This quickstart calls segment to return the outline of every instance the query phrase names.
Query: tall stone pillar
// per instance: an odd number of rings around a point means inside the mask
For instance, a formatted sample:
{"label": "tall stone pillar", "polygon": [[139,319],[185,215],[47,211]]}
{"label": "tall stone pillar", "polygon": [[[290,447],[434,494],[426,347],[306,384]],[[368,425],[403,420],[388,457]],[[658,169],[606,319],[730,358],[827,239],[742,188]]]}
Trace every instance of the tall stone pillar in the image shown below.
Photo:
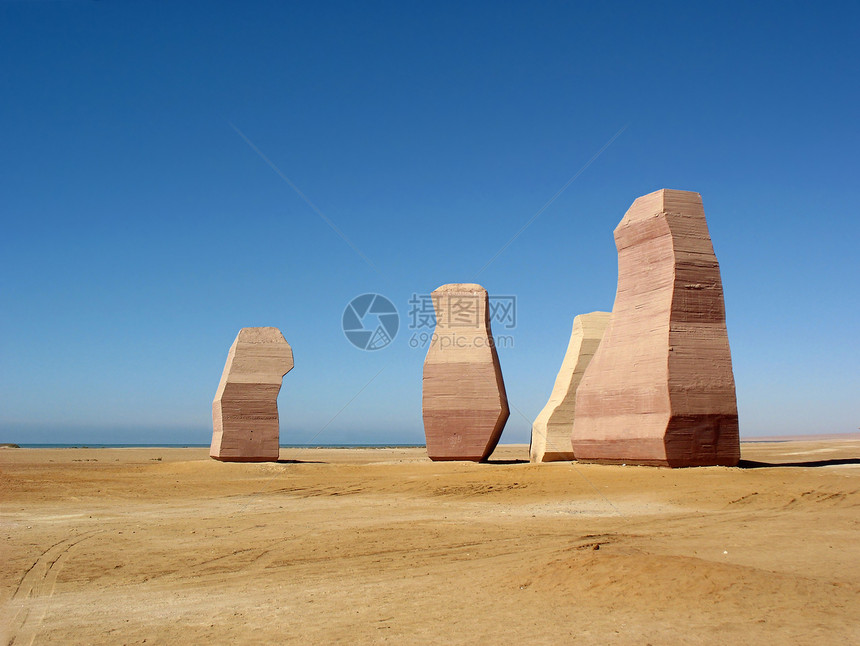
{"label": "tall stone pillar", "polygon": [[485,460],[495,449],[509,415],[509,411],[503,379],[490,325],[488,292],[478,284],[447,284],[431,292],[436,318],[436,326],[424,364],[423,375],[423,416],[428,455],[433,460]]}
{"label": "tall stone pillar", "polygon": [[594,312],[586,314],[578,315],[574,319],[568,347],[548,402],[533,423],[530,446],[530,461],[534,463],[574,459],[571,438],[575,413],[575,402],[576,392],[587,367],[599,345],[611,315],[607,312]]}
{"label": "tall stone pillar", "polygon": [[671,466],[737,465],[740,456],[737,406],[719,266],[713,250],[699,193],[665,189],[637,198],[615,230],[619,272],[617,292],[609,326],[577,389],[572,448],[577,460]]}
{"label": "tall stone pillar", "polygon": [[241,328],[231,347],[213,403],[213,435],[209,456],[222,461],[277,461],[279,456],[279,421],[277,399],[283,378],[294,366],[292,349],[278,329],[273,327]]}

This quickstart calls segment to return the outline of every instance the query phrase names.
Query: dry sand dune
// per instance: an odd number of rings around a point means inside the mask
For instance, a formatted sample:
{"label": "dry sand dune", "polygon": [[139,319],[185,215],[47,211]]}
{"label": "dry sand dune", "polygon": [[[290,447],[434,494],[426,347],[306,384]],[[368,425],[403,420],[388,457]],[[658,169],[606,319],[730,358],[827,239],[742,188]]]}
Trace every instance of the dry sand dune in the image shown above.
{"label": "dry sand dune", "polygon": [[420,449],[282,450],[279,464],[228,464],[209,460],[206,449],[0,449],[0,497],[2,501],[0,619],[4,643],[120,644],[125,643],[529,643],[644,644],[749,642],[807,644],[860,644],[860,436],[832,440],[743,444],[744,468],[667,469],[561,463],[530,465],[526,446],[501,446],[488,464],[431,463]]}

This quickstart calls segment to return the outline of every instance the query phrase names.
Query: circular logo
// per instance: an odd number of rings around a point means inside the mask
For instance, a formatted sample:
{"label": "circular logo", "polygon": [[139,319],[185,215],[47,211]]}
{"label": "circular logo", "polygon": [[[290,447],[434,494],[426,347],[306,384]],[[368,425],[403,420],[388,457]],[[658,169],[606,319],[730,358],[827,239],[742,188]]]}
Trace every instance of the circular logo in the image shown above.
{"label": "circular logo", "polygon": [[382,295],[370,293],[358,296],[351,300],[344,310],[342,321],[342,326],[345,336],[352,344],[360,349],[369,351],[382,349],[391,343],[397,333],[399,326],[399,315],[393,303]]}

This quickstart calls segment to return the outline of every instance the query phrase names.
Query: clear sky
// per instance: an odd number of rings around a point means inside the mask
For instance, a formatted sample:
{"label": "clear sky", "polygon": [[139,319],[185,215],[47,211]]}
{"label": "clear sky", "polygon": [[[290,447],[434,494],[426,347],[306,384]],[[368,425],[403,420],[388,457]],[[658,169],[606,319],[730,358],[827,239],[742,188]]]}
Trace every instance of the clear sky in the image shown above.
{"label": "clear sky", "polygon": [[[495,295],[516,295],[517,323],[500,357],[512,411],[502,442],[528,442],[530,423],[548,399],[576,314],[612,308],[618,272],[613,230],[635,197],[662,188],[700,191],[722,273],[743,436],[849,432],[860,426],[858,196],[860,185],[860,3],[838,3],[221,2],[0,0],[0,218],[0,442],[209,443],[212,401],[230,344],[242,326],[279,326],[295,351],[295,369],[286,376],[279,401],[283,443],[422,443],[421,376],[425,350],[410,348],[409,298],[450,282],[479,282]],[[401,313],[399,334],[388,347],[368,353],[349,344],[340,325],[349,300],[370,291],[388,296]]]}

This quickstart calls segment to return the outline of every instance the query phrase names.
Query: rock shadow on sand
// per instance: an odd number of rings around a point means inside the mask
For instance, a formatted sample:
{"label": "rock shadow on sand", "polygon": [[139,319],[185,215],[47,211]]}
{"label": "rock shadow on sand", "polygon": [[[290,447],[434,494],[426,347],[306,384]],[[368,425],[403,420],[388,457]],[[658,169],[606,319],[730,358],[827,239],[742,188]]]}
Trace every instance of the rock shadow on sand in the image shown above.
{"label": "rock shadow on sand", "polygon": [[831,466],[860,465],[860,458],[838,458],[836,459],[787,462],[766,462],[750,460],[740,460],[737,467],[745,469],[767,468],[788,467],[824,467]]}
{"label": "rock shadow on sand", "polygon": [[282,464],[328,464],[324,461],[316,460],[310,460],[288,459],[278,459],[275,463]]}
{"label": "rock shadow on sand", "polygon": [[524,459],[488,459],[481,462],[482,464],[503,465],[528,464],[530,460]]}

